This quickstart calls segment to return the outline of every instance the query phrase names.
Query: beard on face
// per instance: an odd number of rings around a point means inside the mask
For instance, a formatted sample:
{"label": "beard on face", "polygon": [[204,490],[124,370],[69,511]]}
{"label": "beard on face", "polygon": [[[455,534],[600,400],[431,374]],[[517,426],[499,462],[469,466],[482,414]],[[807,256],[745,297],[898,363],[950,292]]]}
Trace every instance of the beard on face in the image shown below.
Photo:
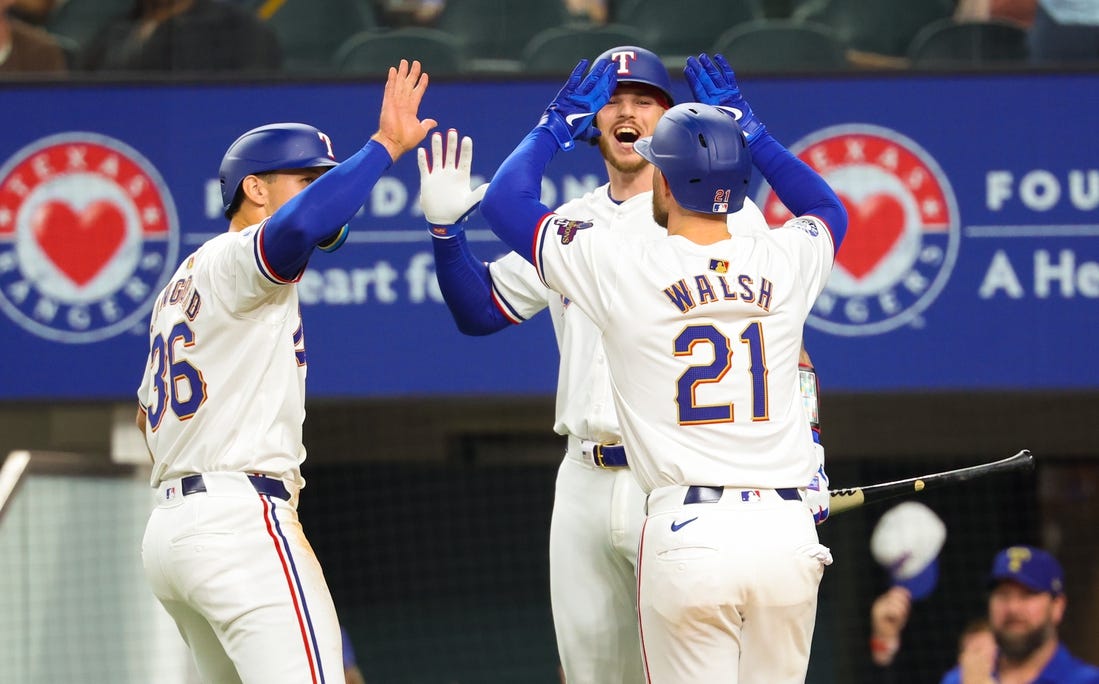
{"label": "beard on face", "polygon": [[667,209],[660,200],[658,194],[654,191],[652,200],[653,212],[652,210],[654,221],[661,227],[667,229],[668,225],[669,213]]}
{"label": "beard on face", "polygon": [[610,134],[604,133],[597,138],[598,146],[602,156],[607,163],[618,172],[629,174],[634,174],[639,172],[644,169],[648,162],[635,153],[632,158],[624,160],[616,157],[612,154],[611,145],[613,140],[613,136],[608,137]]}
{"label": "beard on face", "polygon": [[1024,661],[1045,644],[1050,635],[1049,625],[1042,625],[1031,630],[1008,634],[1002,629],[994,630],[994,637],[1002,656],[1011,661],[1020,662]]}

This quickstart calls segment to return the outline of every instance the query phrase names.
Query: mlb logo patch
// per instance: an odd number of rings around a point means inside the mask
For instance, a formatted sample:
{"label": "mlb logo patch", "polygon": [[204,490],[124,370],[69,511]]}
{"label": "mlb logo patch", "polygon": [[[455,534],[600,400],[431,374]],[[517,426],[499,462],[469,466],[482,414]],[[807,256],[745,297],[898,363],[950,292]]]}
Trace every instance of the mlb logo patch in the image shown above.
{"label": "mlb logo patch", "polygon": [[713,203],[712,213],[728,213],[728,203],[720,202],[722,203]]}
{"label": "mlb logo patch", "polygon": [[165,500],[172,500],[176,495],[176,487],[172,486],[165,489]]}
{"label": "mlb logo patch", "polygon": [[721,274],[727,274],[729,267],[729,263],[727,260],[711,259],[709,263],[709,270]]}

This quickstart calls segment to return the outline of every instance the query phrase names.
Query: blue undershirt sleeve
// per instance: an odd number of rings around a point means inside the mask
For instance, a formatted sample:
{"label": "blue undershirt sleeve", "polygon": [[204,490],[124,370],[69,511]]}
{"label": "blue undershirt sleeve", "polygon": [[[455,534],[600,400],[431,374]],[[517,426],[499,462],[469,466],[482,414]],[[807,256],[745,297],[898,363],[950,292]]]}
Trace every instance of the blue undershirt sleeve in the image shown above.
{"label": "blue undershirt sleeve", "polygon": [[443,297],[460,332],[467,335],[476,336],[491,334],[512,324],[502,313],[492,300],[492,284],[488,266],[474,256],[468,245],[466,234],[462,231],[447,239],[432,238],[437,277]]}
{"label": "blue undershirt sleeve", "polygon": [[292,279],[304,269],[315,247],[329,239],[351,219],[364,203],[375,183],[393,162],[389,153],[380,143],[372,140],[346,160],[325,173],[276,211],[264,227],[262,237],[264,254],[271,268],[281,276]]}
{"label": "blue undershirt sleeve", "polygon": [[540,221],[552,211],[540,201],[542,175],[559,147],[556,141],[547,129],[537,126],[523,140],[501,165],[491,182],[480,207],[481,212],[495,233],[514,251],[533,264],[533,239]]}
{"label": "blue undershirt sleeve", "polygon": [[835,252],[839,249],[846,232],[848,218],[846,210],[839,198],[827,183],[814,171],[780,144],[769,133],[765,132],[750,144],[753,161],[781,201],[795,216],[812,215],[822,220],[831,231]]}

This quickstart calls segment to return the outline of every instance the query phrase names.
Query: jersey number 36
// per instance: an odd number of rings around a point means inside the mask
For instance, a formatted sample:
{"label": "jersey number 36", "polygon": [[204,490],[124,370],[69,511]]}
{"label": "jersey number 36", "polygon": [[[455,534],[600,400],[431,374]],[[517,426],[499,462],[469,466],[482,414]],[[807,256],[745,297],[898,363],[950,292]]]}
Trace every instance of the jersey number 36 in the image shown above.
{"label": "jersey number 36", "polygon": [[187,360],[177,360],[176,355],[177,346],[189,347],[194,345],[194,333],[186,322],[178,322],[167,336],[159,335],[151,341],[150,363],[156,364],[157,371],[152,379],[157,400],[150,403],[148,418],[151,429],[156,430],[161,423],[170,404],[173,413],[182,421],[191,418],[207,398],[206,385],[201,372]]}

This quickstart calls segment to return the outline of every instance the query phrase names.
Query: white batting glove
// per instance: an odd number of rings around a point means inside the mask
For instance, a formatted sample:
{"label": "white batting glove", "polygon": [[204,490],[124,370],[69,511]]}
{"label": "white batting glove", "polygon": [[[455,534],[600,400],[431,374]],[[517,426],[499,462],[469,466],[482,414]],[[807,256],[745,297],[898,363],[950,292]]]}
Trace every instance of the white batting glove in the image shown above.
{"label": "white batting glove", "polygon": [[818,443],[814,442],[813,447],[817,456],[818,468],[807,487],[806,502],[812,514],[817,525],[822,524],[828,518],[830,507],[829,480],[824,467],[824,448]]}
{"label": "white batting glove", "polygon": [[427,151],[421,147],[417,151],[421,182],[420,203],[421,209],[430,226],[430,232],[433,237],[447,239],[463,231],[461,224],[480,203],[488,187],[487,183],[471,190],[471,172],[473,145],[471,138],[467,136],[462,138],[460,151],[458,145],[458,133],[454,128],[447,131],[447,139],[445,153],[441,133],[433,133],[431,137],[431,156],[429,160]]}

